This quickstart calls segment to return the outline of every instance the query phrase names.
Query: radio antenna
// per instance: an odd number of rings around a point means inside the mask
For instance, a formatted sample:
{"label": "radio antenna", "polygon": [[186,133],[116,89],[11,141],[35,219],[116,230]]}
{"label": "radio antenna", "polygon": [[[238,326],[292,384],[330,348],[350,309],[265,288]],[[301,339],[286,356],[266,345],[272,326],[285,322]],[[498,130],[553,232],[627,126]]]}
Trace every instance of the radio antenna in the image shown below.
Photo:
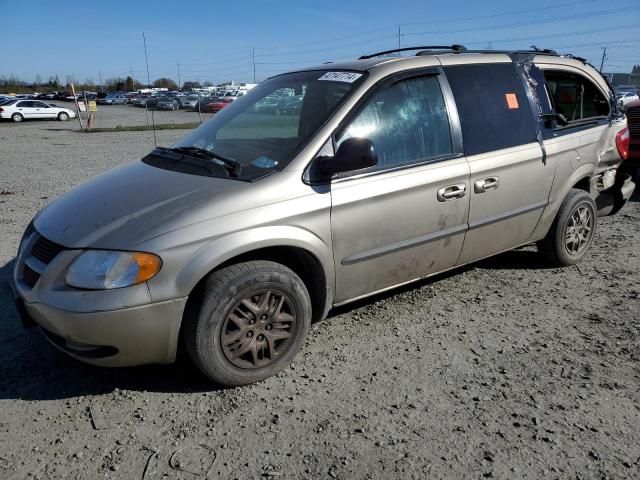
{"label": "radio antenna", "polygon": [[[150,78],[148,58],[147,52],[146,39],[144,32],[142,33],[143,39],[146,65],[148,84],[149,88],[151,87]],[[153,109],[151,109],[152,126],[153,130],[154,143],[154,147],[157,147],[157,142],[155,126],[154,113]],[[148,102],[148,98],[147,100],[146,104]]]}

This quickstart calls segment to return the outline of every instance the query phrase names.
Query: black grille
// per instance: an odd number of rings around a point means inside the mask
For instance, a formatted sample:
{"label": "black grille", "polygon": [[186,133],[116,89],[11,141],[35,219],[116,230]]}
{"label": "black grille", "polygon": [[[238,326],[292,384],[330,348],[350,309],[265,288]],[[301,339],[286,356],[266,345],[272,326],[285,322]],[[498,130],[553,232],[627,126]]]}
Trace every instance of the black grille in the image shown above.
{"label": "black grille", "polygon": [[[29,255],[46,265],[50,263],[57,255],[66,248],[38,235],[34,245],[31,249]],[[42,274],[22,262],[22,279],[29,288],[33,288]],[[28,227],[25,237],[30,235],[29,229]]]}
{"label": "black grille", "polygon": [[640,107],[633,107],[627,110],[627,117],[628,127],[631,134],[640,135]]}
{"label": "black grille", "polygon": [[38,239],[34,245],[31,251],[31,255],[47,265],[49,263],[65,248],[41,236]]}
{"label": "black grille", "polygon": [[40,274],[26,265],[24,265],[23,270],[23,279],[26,284],[31,288],[34,286],[40,277]]}

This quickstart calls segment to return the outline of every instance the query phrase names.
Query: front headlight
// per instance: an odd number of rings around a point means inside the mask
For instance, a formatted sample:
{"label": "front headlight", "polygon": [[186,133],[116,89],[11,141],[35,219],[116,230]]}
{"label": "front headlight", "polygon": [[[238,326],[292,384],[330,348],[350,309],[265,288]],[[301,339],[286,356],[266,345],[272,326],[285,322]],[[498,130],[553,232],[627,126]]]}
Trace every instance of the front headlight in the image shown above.
{"label": "front headlight", "polygon": [[83,253],[76,258],[68,269],[65,280],[68,285],[78,288],[95,290],[121,288],[142,283],[150,279],[157,274],[161,266],[161,259],[151,253],[89,250]]}

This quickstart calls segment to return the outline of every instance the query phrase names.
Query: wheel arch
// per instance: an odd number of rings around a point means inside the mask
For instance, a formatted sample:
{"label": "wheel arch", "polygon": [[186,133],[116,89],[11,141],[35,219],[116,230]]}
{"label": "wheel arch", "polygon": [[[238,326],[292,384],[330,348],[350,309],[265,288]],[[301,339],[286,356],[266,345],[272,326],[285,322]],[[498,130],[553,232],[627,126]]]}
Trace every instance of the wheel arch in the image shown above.
{"label": "wheel arch", "polygon": [[[591,192],[591,176],[587,175],[583,176],[583,177],[573,184],[572,189],[576,189],[583,190],[590,194]],[[567,193],[568,195],[568,190]]]}
{"label": "wheel arch", "polygon": [[295,227],[264,227],[250,231],[238,232],[212,242],[197,252],[178,273],[176,279],[178,289],[185,292],[191,297],[198,292],[204,281],[211,273],[225,266],[251,260],[269,260],[285,265],[296,273],[302,280],[309,292],[312,301],[313,322],[325,317],[333,302],[334,276],[334,268],[331,250],[320,238],[305,230]]}
{"label": "wheel arch", "polygon": [[572,171],[568,178],[559,185],[556,191],[552,191],[549,202],[542,215],[534,232],[530,238],[532,242],[540,240],[545,237],[551,226],[559,210],[562,203],[571,190],[575,188],[585,191],[591,195],[592,189],[592,184],[591,180],[594,173],[594,163],[587,163]]}
{"label": "wheel arch", "polygon": [[328,269],[318,255],[301,245],[284,244],[265,246],[254,245],[254,248],[249,247],[240,252],[226,255],[218,262],[210,268],[201,270],[189,291],[188,298],[181,319],[177,337],[176,358],[186,358],[186,353],[184,349],[184,329],[186,324],[185,319],[196,312],[207,277],[212,273],[228,265],[254,260],[269,260],[285,265],[296,273],[306,286],[310,296],[312,305],[312,323],[325,318],[333,303],[333,265]]}

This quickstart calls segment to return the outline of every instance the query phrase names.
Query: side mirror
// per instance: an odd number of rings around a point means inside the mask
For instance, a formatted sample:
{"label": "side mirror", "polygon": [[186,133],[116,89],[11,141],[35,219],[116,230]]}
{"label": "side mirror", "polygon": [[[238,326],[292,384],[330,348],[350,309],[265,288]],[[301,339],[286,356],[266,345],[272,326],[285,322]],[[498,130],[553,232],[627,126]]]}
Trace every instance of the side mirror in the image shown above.
{"label": "side mirror", "polygon": [[378,156],[373,144],[369,139],[363,138],[350,138],[341,143],[334,157],[327,156],[319,157],[316,161],[315,169],[323,178],[328,178],[335,174],[359,170],[371,167],[377,165],[378,161]]}
{"label": "side mirror", "polygon": [[542,114],[541,116],[543,120],[546,124],[549,124],[555,120],[559,126],[565,126],[569,123],[567,119],[563,114],[558,113],[554,113],[552,114]]}

